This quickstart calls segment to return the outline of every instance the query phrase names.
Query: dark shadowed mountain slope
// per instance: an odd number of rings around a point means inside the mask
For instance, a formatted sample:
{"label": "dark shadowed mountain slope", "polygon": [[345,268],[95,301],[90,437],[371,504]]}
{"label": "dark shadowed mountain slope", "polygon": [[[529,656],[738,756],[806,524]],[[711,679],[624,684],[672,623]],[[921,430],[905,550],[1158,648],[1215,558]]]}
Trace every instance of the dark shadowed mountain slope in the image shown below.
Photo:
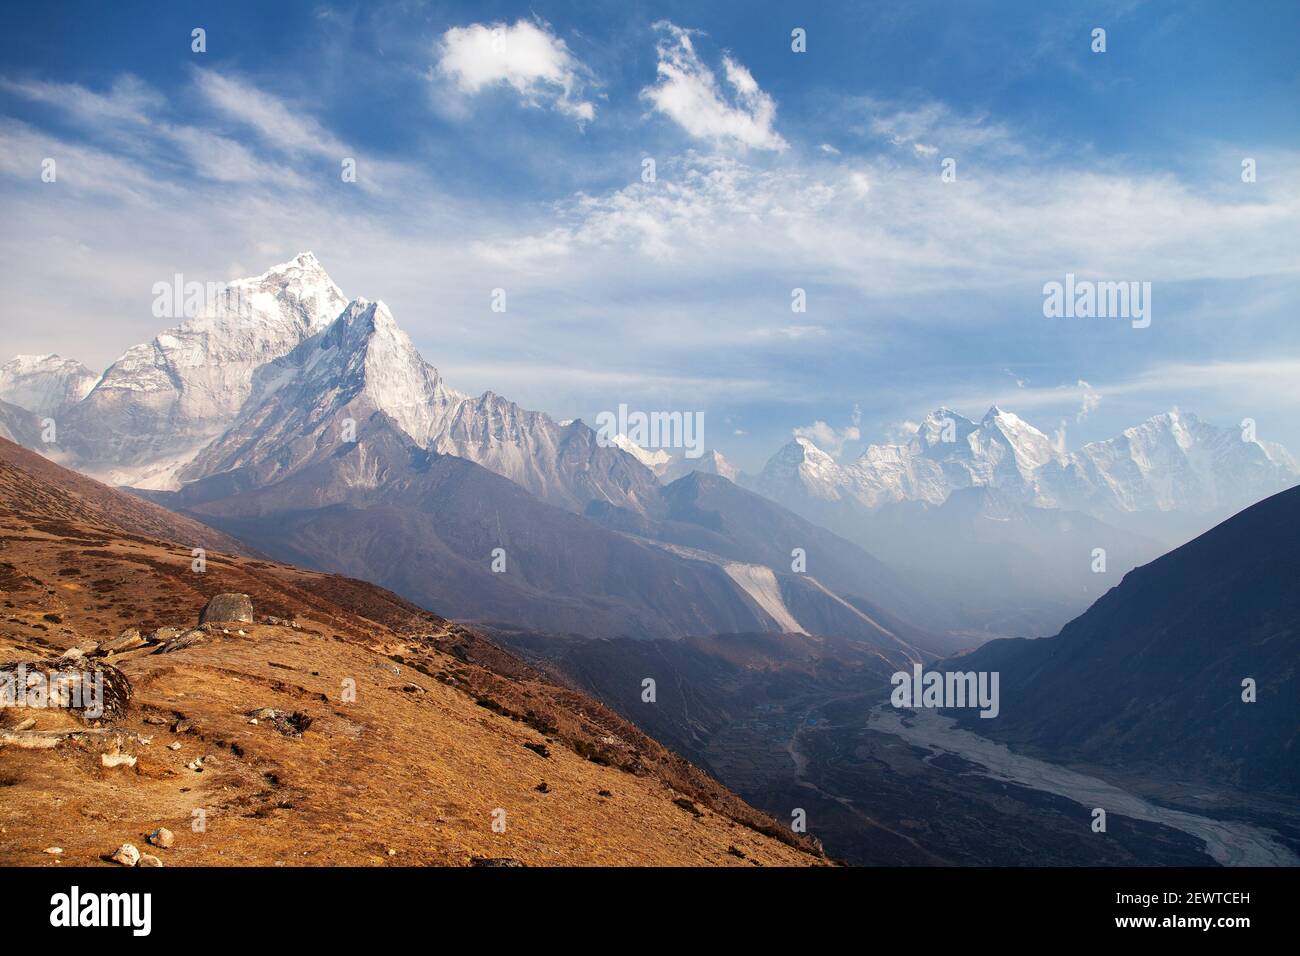
{"label": "dark shadowed mountain slope", "polygon": [[[995,720],[969,719],[970,728],[1061,760],[1078,759],[1144,773],[1162,772],[1239,787],[1300,793],[1300,489],[1291,489],[1260,502],[1171,553],[1133,571],[1056,637],[1034,641],[1000,639],[948,664],[962,670],[993,670],[1001,672],[1001,716]],[[1249,677],[1257,684],[1257,703],[1244,703],[1242,682]]]}
{"label": "dark shadowed mountain slope", "polygon": [[[360,401],[343,405],[338,414],[357,421],[357,441],[338,441],[339,424],[331,417],[312,430],[289,474],[266,485],[239,469],[190,484],[170,501],[279,559],[375,581],[420,604],[457,618],[522,623],[541,629],[601,636],[678,636],[687,632],[771,629],[774,623],[721,569],[609,531],[567,511],[543,503],[512,482],[467,460],[420,450],[386,415]],[[493,571],[495,548],[502,552],[503,571]]]}

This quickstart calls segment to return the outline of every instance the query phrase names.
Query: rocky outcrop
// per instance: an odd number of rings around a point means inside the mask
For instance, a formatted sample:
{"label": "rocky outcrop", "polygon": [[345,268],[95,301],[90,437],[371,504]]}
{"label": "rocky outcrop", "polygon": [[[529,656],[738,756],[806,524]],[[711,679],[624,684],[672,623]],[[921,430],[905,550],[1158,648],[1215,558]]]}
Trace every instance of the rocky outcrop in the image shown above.
{"label": "rocky outcrop", "polygon": [[82,660],[54,659],[18,662],[0,667],[0,697],[8,705],[63,709],[87,723],[118,718],[126,714],[132,694],[131,685],[125,674],[111,665],[100,662],[92,664]]}

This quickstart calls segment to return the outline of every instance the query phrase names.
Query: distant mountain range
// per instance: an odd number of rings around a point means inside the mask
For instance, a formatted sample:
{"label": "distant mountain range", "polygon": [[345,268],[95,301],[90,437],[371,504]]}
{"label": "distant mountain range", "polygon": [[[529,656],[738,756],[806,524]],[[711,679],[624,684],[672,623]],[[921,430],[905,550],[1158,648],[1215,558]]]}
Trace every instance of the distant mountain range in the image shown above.
{"label": "distant mountain range", "polygon": [[[705,496],[700,474],[664,488],[636,446],[602,443],[583,421],[557,422],[489,391],[476,398],[454,391],[421,356],[382,302],[345,299],[314,257],[305,253],[252,279],[231,283],[212,310],[127,351],[83,399],[58,406],[58,442],[52,446],[33,439],[31,413],[15,406],[0,419],[12,435],[71,467],[118,483],[237,537],[266,555],[367,578],[457,618],[593,636],[668,637],[713,633],[834,631],[874,646],[896,664],[932,658],[962,646],[942,632],[951,623],[901,577],[858,548],[719,477]],[[42,394],[60,394],[48,378],[76,370],[66,362],[22,360],[47,370]],[[701,464],[727,473],[725,459],[711,454]]]}
{"label": "distant mountain range", "polygon": [[1242,429],[1211,426],[1189,413],[1174,411],[1156,416],[1108,441],[1090,443],[1070,454],[1055,447],[1049,437],[1017,416],[993,406],[979,423],[943,407],[929,414],[906,443],[869,446],[857,460],[842,466],[804,437],[796,437],[767,463],[751,485],[776,501],[806,499],[843,503],[869,510],[898,502],[919,501],[938,506],[955,491],[975,487],[996,488],[1004,498],[1029,506],[1077,511],[1108,521],[1135,511],[1176,511],[1209,515],[1241,508],[1300,480],[1300,469],[1282,446],[1243,437]]}
{"label": "distant mountain range", "polygon": [[[74,360],[21,356],[0,369],[0,432],[67,466],[185,511],[270,555],[368,578],[455,617],[597,636],[661,637],[740,632],[832,633],[866,641],[897,660],[932,658],[996,635],[1051,633],[1135,566],[1156,556],[1177,532],[1154,533],[1133,516],[1201,522],[1209,512],[1249,502],[1296,481],[1296,465],[1282,450],[1173,412],[1068,456],[1017,416],[994,408],[979,424],[943,408],[929,415],[906,444],[870,447],[857,461],[842,466],[804,437],[794,439],[750,479],[714,450],[692,460],[640,448],[621,435],[606,444],[582,421],[559,422],[489,391],[475,398],[456,391],[424,360],[383,302],[347,298],[309,252],[254,277],[226,284],[201,313],[128,350],[98,378]],[[44,442],[45,418],[57,424],[56,442]],[[1094,567],[1098,547],[1107,553],[1104,574]]]}
{"label": "distant mountain range", "polygon": [[[1045,434],[1013,414],[993,406],[979,423],[943,407],[927,415],[906,443],[870,446],[857,460],[842,465],[806,437],[796,437],[774,455],[756,477],[739,476],[743,484],[901,566],[945,578],[938,589],[975,610],[968,623],[977,631],[1034,635],[1054,632],[1117,582],[1125,572],[1182,543],[1240,509],[1300,481],[1300,469],[1282,446],[1255,440],[1240,429],[1212,426],[1185,411],[1160,414],[1108,441],[1090,443],[1070,454],[1057,449]],[[1104,553],[1104,566],[1097,563],[1098,548]]]}

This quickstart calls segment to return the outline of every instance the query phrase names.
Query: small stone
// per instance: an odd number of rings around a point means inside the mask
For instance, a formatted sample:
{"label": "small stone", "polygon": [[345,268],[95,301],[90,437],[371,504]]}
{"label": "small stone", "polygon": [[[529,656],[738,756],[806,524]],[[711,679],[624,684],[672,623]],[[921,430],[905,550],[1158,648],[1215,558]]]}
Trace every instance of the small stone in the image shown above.
{"label": "small stone", "polygon": [[390,847],[387,851],[388,856],[392,857],[397,855],[397,850]]}
{"label": "small stone", "polygon": [[59,656],[59,660],[80,660],[85,656],[85,652],[80,647],[70,647]]}
{"label": "small stone", "polygon": [[166,719],[160,716],[151,714],[144,717],[142,721],[146,724],[158,726],[166,724]]}
{"label": "small stone", "polygon": [[154,846],[166,849],[171,848],[174,843],[174,834],[168,829],[164,827],[160,827],[148,835],[148,842]]}
{"label": "small stone", "polygon": [[143,867],[164,867],[163,862],[156,856],[149,854],[142,854],[139,859],[138,866]]}
{"label": "small stone", "polygon": [[36,722],[35,718],[28,717],[15,726],[13,729],[18,732],[24,731],[30,729],[35,726]]}
{"label": "small stone", "polygon": [[196,628],[186,631],[160,645],[153,653],[158,654],[167,654],[203,643],[207,640],[208,631]]}
{"label": "small stone", "polygon": [[111,857],[111,860],[124,866],[133,867],[139,863],[141,854],[135,846],[129,843],[124,843],[119,848]]}
{"label": "small stone", "polygon": [[200,623],[217,622],[231,622],[254,623],[251,599],[247,594],[237,593],[223,593],[212,596],[198,618]]}
{"label": "small stone", "polygon": [[179,741],[175,741],[168,745],[168,749],[175,751],[181,750],[182,745]]}
{"label": "small stone", "polygon": [[119,753],[113,754],[105,753],[101,755],[101,763],[104,768],[113,768],[119,766],[135,767],[137,761],[135,755],[123,754]]}
{"label": "small stone", "polygon": [[43,853],[56,857],[61,855],[64,852],[62,847],[52,846],[44,849]]}
{"label": "small stone", "polygon": [[136,628],[126,628],[117,637],[103,643],[97,649],[98,653],[102,655],[122,652],[140,647],[147,643]]}

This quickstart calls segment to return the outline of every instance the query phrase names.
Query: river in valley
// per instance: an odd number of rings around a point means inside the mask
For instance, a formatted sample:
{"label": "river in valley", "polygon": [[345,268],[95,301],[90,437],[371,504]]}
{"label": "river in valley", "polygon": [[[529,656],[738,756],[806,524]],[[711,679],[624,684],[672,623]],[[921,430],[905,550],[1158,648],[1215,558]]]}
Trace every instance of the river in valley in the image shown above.
{"label": "river in valley", "polygon": [[887,706],[872,709],[868,722],[869,730],[896,735],[910,743],[933,751],[950,753],[981,766],[988,777],[1064,797],[1090,809],[1099,807],[1110,813],[1167,826],[1201,839],[1211,857],[1224,866],[1300,866],[1300,859],[1269,831],[1244,823],[1219,820],[1159,806],[1095,777],[1012,752],[1006,746],[955,726],[954,720],[931,711],[917,710],[904,726],[903,714]]}

